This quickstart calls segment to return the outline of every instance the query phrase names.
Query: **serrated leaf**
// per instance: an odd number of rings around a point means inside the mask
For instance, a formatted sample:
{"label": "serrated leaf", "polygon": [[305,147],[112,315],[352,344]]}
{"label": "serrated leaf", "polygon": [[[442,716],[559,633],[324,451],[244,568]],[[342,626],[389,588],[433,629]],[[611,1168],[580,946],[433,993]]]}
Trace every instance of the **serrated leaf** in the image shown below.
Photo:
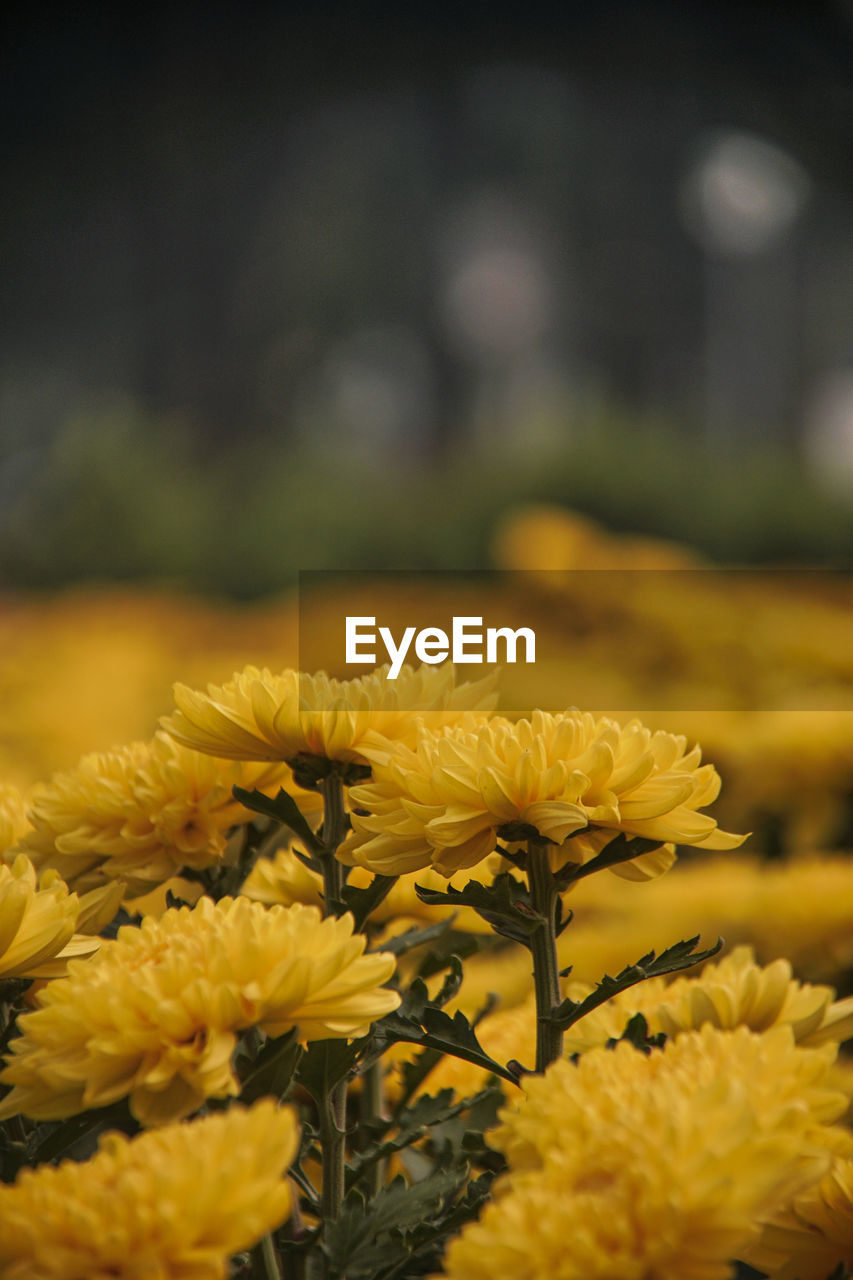
{"label": "serrated leaf", "polygon": [[313,831],[293,798],[281,788],[274,800],[258,790],[250,791],[235,785],[233,789],[234,797],[246,808],[264,815],[289,827],[306,845],[314,853],[325,852],[322,843]]}
{"label": "serrated leaf", "polygon": [[649,952],[633,965],[626,966],[615,978],[606,974],[594,991],[579,1003],[566,998],[554,1011],[553,1021],[564,1030],[570,1027],[592,1010],[605,1003],[614,996],[648,978],[661,976],[686,969],[709,959],[720,952],[725,942],[719,937],[714,946],[702,952],[693,951],[699,940],[698,936],[675,944],[656,957],[655,951]]}
{"label": "serrated leaf", "polygon": [[458,908],[464,906],[471,908],[498,933],[528,946],[531,933],[541,925],[541,918],[531,907],[530,895],[526,885],[505,871],[487,885],[472,879],[461,890],[449,885],[446,891],[435,890],[416,885],[415,890],[420,899],[429,905],[451,905]]}
{"label": "serrated leaf", "polygon": [[492,1091],[485,1090],[469,1098],[457,1099],[453,1088],[445,1088],[435,1095],[422,1095],[412,1106],[401,1109],[394,1121],[399,1130],[394,1136],[372,1146],[352,1159],[348,1177],[354,1183],[363,1169],[404,1149],[425,1136],[430,1129],[455,1118],[475,1105]]}
{"label": "serrated leaf", "polygon": [[240,1101],[249,1104],[264,1096],[283,1097],[292,1080],[304,1052],[297,1038],[297,1030],[293,1030],[268,1042],[258,1054],[243,1081],[240,1093]]}
{"label": "serrated leaf", "polygon": [[126,1098],[104,1107],[88,1111],[61,1122],[45,1136],[43,1126],[34,1131],[30,1138],[27,1164],[38,1165],[70,1153],[75,1146],[86,1138],[91,1138],[93,1150],[95,1137],[108,1129],[118,1129],[129,1135],[137,1134],[140,1124],[131,1116]]}
{"label": "serrated leaf", "polygon": [[354,1041],[338,1040],[315,1041],[309,1044],[300,1061],[296,1073],[297,1080],[320,1105],[337,1084],[349,1075],[369,1045],[371,1036]]}
{"label": "serrated leaf", "polygon": [[375,1024],[373,1033],[391,1043],[402,1041],[416,1044],[461,1058],[513,1083],[517,1083],[517,1077],[513,1072],[497,1063],[483,1050],[470,1023],[459,1010],[451,1017],[442,1010],[426,1003],[419,1016],[399,1010],[390,1014]]}
{"label": "serrated leaf", "polygon": [[451,929],[455,917],[451,916],[446,919],[421,928],[415,927],[408,929],[404,932],[382,942],[375,950],[393,954],[398,956],[405,954],[414,948],[425,944],[443,936]]}
{"label": "serrated leaf", "polygon": [[397,1177],[366,1205],[360,1195],[349,1192],[339,1217],[325,1226],[323,1248],[333,1272],[350,1280],[375,1276],[377,1268],[410,1253],[404,1233],[436,1215],[446,1199],[454,1194],[467,1176],[467,1167],[439,1170],[410,1186],[401,1175]]}
{"label": "serrated leaf", "polygon": [[661,841],[637,837],[629,838],[621,831],[597,856],[580,866],[569,862],[556,876],[560,888],[564,889],[580,880],[600,870],[609,868],[661,847]]}
{"label": "serrated leaf", "polygon": [[348,885],[343,887],[342,898],[345,905],[354,915],[354,930],[359,931],[373,910],[383,901],[396,881],[397,877],[380,875],[376,874],[370,885],[364,888]]}
{"label": "serrated leaf", "polygon": [[440,946],[431,949],[418,967],[418,976],[427,979],[447,968],[451,956],[456,955],[462,960],[488,949],[494,948],[496,940],[491,934],[474,934],[452,929],[440,938]]}
{"label": "serrated leaf", "polygon": [[643,1014],[638,1012],[629,1019],[620,1037],[607,1040],[607,1047],[612,1047],[621,1041],[626,1041],[645,1054],[649,1054],[653,1048],[661,1048],[667,1039],[665,1033],[658,1033],[653,1036],[649,1035],[647,1021]]}

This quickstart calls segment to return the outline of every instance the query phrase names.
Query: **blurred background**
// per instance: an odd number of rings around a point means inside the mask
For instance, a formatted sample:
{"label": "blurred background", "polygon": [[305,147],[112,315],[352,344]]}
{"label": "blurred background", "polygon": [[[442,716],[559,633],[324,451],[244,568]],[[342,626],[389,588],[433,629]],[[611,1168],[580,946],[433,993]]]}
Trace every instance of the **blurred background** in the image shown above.
{"label": "blurred background", "polygon": [[83,4],[61,16],[23,5],[8,23],[3,56],[2,337],[0,341],[0,577],[7,589],[141,579],[245,600],[287,588],[299,568],[468,568],[500,564],[501,533],[516,506],[570,509],[620,532],[675,539],[722,563],[846,564],[853,544],[853,11],[848,1],[759,4],[600,0],[600,4],[427,6],[182,4],[134,11]]}

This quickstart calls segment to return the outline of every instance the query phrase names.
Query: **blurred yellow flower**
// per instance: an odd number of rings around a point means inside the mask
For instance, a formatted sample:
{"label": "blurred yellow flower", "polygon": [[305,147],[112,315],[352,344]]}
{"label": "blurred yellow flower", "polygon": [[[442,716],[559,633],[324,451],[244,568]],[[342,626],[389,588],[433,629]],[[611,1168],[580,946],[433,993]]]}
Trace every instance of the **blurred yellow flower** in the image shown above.
{"label": "blurred yellow flower", "polygon": [[391,755],[374,756],[374,780],[351,789],[353,833],[342,848],[341,856],[384,874],[400,874],[431,865],[446,876],[477,863],[493,851],[499,838],[518,840],[520,827],[553,843],[547,847],[553,870],[569,862],[585,863],[620,833],[660,841],[662,848],[611,868],[630,879],[645,879],[669,868],[674,856],[669,841],[713,849],[733,849],[745,838],[718,830],[715,820],[697,810],[715,799],[721,782],[712,765],[701,765],[699,747],[686,753],[686,739],[663,732],[652,733],[635,720],[625,726],[573,710],[555,716],[536,710],[531,719],[513,723],[497,717],[476,728],[449,728],[438,734],[421,725],[415,749],[399,742]]}
{"label": "blurred yellow flower", "polygon": [[[233,786],[272,791],[283,785],[291,787],[292,780],[285,765],[246,765],[205,756],[176,743],[160,732],[149,743],[137,743],[109,752],[86,755],[74,770],[56,774],[50,783],[35,789],[28,814],[33,828],[22,836],[19,846],[41,867],[54,867],[72,887],[87,888],[117,877],[126,881],[129,896],[141,895],[186,868],[201,869],[218,863],[224,855],[228,830],[251,819],[251,813],[232,798]],[[317,809],[317,797],[299,791],[296,798]]]}
{"label": "blurred yellow flower", "polygon": [[315,907],[266,908],[245,898],[212,900],[203,897],[194,908],[169,909],[158,919],[146,917],[139,928],[125,926],[90,962],[69,964],[67,977],[48,984],[38,995],[39,1008],[19,1019],[20,1032],[0,1079],[14,1089],[0,1104],[0,1119],[21,1113],[40,1119],[58,1119],[129,1096],[132,1113],[146,1126],[162,1124],[190,1114],[208,1098],[235,1095],[240,1089],[230,1062],[239,1031],[254,1025],[274,1037],[296,1027],[302,1041],[364,1035],[373,1021],[399,1006],[399,995],[382,986],[394,973],[394,956],[384,953],[364,954],[365,936],[352,933],[352,916],[322,919]]}
{"label": "blurred yellow flower", "polygon": [[[662,978],[647,980],[627,990],[581,1019],[566,1033],[565,1052],[569,1054],[605,1044],[609,1038],[620,1036],[629,1018],[637,1012],[644,1014],[651,1034],[663,1031],[669,1038],[708,1024],[728,1031],[742,1025],[757,1033],[778,1025],[789,1025],[798,1044],[814,1047],[829,1042],[836,1044],[853,1035],[853,996],[837,1002],[832,987],[804,984],[793,978],[790,962],[780,959],[764,967],[756,964],[751,947],[740,946],[719,961],[705,965],[699,975],[677,977],[669,982]],[[591,988],[577,985],[570,991],[573,999],[581,999]]]}
{"label": "blurred yellow flower", "polygon": [[745,1259],[774,1280],[826,1280],[840,1263],[853,1267],[853,1159],[838,1157],[820,1182],[795,1199],[791,1206],[776,1216],[766,1225],[758,1242],[746,1252]]}
{"label": "blurred yellow flower", "polygon": [[297,1152],[299,1131],[293,1110],[264,1099],[249,1109],[234,1106],[229,1111],[128,1139],[116,1132],[102,1137],[98,1153],[85,1163],[70,1161],[22,1171],[14,1185],[0,1187],[0,1272],[5,1280],[191,1280],[226,1280],[230,1256],[251,1246],[286,1219],[291,1209],[291,1189],[283,1176]]}
{"label": "blurred yellow flower", "polygon": [[745,1029],[727,1033],[708,1026],[701,1033],[688,1033],[646,1056],[624,1042],[612,1050],[594,1049],[575,1064],[560,1059],[541,1076],[525,1078],[517,1105],[505,1110],[489,1141],[507,1156],[511,1172],[496,1184],[494,1202],[449,1246],[444,1269],[450,1280],[551,1280],[670,1280],[726,1280],[731,1262],[755,1236],[762,1219],[818,1180],[829,1164],[830,1154],[818,1132],[843,1109],[843,1099],[821,1087],[832,1053],[795,1047],[789,1027],[756,1036]]}
{"label": "blurred yellow flower", "polygon": [[24,795],[19,788],[9,783],[0,783],[0,855],[13,846],[29,828],[29,821],[27,817],[27,805]]}
{"label": "blurred yellow flower", "polygon": [[78,898],[54,872],[47,871],[38,883],[34,865],[24,854],[18,854],[10,865],[0,864],[0,977],[46,978],[63,974],[69,959],[93,954],[100,947],[100,939],[88,935],[99,932],[117,914],[124,887],[119,883]]}
{"label": "blurred yellow flower", "polygon": [[278,675],[249,665],[223,686],[209,685],[206,694],[176,683],[174,690],[177,712],[161,721],[163,728],[179,741],[199,751],[239,760],[283,760],[295,763],[301,755],[366,765],[362,747],[378,734],[387,739],[414,739],[414,713],[437,713],[439,723],[464,711],[489,710],[494,704],[493,677],[456,686],[453,664],[439,666],[403,667],[395,681],[386,680],[387,665],[370,674],[344,682],[330,677],[324,672],[311,675],[289,669]]}

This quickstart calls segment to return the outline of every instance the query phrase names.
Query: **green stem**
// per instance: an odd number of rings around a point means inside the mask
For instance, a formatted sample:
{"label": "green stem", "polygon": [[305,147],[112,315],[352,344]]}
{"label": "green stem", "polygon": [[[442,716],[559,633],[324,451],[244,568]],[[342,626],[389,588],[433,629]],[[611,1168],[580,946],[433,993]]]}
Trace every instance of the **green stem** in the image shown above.
{"label": "green stem", "polygon": [[[382,1062],[378,1060],[370,1065],[362,1075],[362,1088],[360,1100],[360,1109],[361,1119],[366,1122],[385,1120],[383,1091],[384,1076]],[[385,1177],[385,1160],[377,1160],[369,1167],[368,1197],[376,1195],[383,1188]]]}
{"label": "green stem", "polygon": [[325,1221],[334,1221],[339,1216],[345,1193],[345,1138],[347,1083],[345,1079],[340,1082],[326,1095],[320,1118],[320,1133],[322,1149],[323,1176],[322,1195],[322,1215]]}
{"label": "green stem", "polygon": [[562,1055],[563,1031],[552,1021],[553,1013],[560,1001],[559,975],[556,942],[556,923],[559,892],[550,868],[546,849],[538,841],[530,840],[528,844],[528,856],[527,871],[531,896],[531,906],[542,921],[532,932],[530,946],[532,952],[537,1024],[536,1071],[540,1072]]}
{"label": "green stem", "polygon": [[323,841],[325,848],[322,857],[326,914],[336,914],[335,904],[340,902],[345,878],[343,864],[336,858],[336,851],[345,838],[347,830],[347,817],[344,802],[343,784],[338,774],[331,771],[322,781],[322,791],[324,802]]}
{"label": "green stem", "polygon": [[261,1280],[281,1280],[281,1273],[272,1235],[267,1233],[253,1251],[253,1273]]}
{"label": "green stem", "polygon": [[[320,1129],[323,1171],[322,1205],[323,1219],[333,1221],[339,1216],[345,1192],[346,1153],[345,1144],[347,1097],[347,1082],[345,1078],[335,1085],[325,1096],[320,1115]],[[323,840],[325,848],[321,858],[323,875],[325,912],[327,916],[336,914],[340,909],[341,895],[344,883],[344,868],[335,855],[346,834],[347,822],[342,781],[337,773],[331,772],[323,779],[322,788],[324,803]]]}

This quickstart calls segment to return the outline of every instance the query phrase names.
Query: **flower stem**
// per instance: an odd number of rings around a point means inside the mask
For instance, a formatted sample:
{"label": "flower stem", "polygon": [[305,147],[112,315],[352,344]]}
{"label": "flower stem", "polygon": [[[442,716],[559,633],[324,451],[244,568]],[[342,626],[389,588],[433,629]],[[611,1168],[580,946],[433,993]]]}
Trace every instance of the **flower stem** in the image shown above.
{"label": "flower stem", "polygon": [[[323,1219],[333,1221],[339,1216],[345,1192],[346,1152],[345,1145],[347,1094],[347,1081],[345,1077],[326,1093],[319,1117],[323,1168],[322,1203]],[[344,883],[344,868],[336,856],[336,851],[346,835],[347,823],[342,780],[337,773],[331,772],[321,781],[324,804],[323,839],[325,850],[321,860],[324,886],[324,909],[327,916],[336,914],[340,910],[341,896]]]}
{"label": "flower stem", "polygon": [[322,1216],[325,1221],[335,1221],[339,1215],[345,1194],[345,1140],[347,1083],[345,1079],[337,1084],[326,1096],[320,1118],[320,1133],[322,1149],[323,1176],[322,1185]]}
{"label": "flower stem", "polygon": [[322,791],[324,802],[323,839],[325,852],[322,858],[325,902],[327,915],[334,914],[334,904],[340,902],[344,879],[344,869],[342,863],[336,858],[336,851],[346,836],[347,823],[342,780],[337,773],[331,772],[322,780]]}
{"label": "flower stem", "polygon": [[560,999],[558,965],[556,945],[556,912],[559,892],[549,865],[547,850],[537,841],[529,840],[527,868],[532,908],[541,921],[531,934],[530,948],[532,953],[537,1023],[536,1071],[541,1072],[562,1054],[563,1032],[551,1019]]}
{"label": "flower stem", "polygon": [[[363,1074],[360,1100],[362,1121],[370,1123],[384,1119],[384,1110],[383,1067],[380,1060],[371,1064]],[[385,1160],[377,1160],[370,1166],[368,1187],[371,1198],[381,1190],[385,1180]]]}
{"label": "flower stem", "polygon": [[281,1273],[272,1235],[268,1233],[262,1239],[252,1252],[253,1260],[253,1275],[257,1276],[259,1280],[281,1280]]}

